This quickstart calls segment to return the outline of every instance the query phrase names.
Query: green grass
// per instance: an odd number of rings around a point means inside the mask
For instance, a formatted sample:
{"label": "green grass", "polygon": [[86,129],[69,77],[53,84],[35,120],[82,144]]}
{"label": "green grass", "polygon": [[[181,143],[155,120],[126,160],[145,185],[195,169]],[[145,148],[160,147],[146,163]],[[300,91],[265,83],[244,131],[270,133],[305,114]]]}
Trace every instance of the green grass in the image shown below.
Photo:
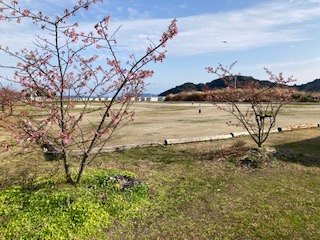
{"label": "green grass", "polygon": [[102,171],[89,173],[81,185],[76,187],[64,184],[60,179],[48,179],[22,186],[11,187],[0,192],[0,214],[1,218],[0,235],[0,239],[83,239],[95,237],[103,239],[105,235],[103,229],[112,226],[112,218],[116,218],[120,221],[134,217],[137,208],[141,205],[147,203],[148,190],[146,186],[140,185],[127,190],[120,190],[117,186],[115,182],[108,178],[116,174],[132,174],[132,173],[117,171]]}
{"label": "green grass", "polygon": [[[135,149],[100,155],[86,171],[82,184],[76,187],[65,185],[62,179],[62,169],[58,170],[49,178],[50,168],[57,167],[57,162],[46,162],[43,157],[32,152],[16,156],[12,162],[12,152],[2,154],[0,169],[2,173],[7,172],[7,178],[0,178],[2,189],[0,193],[0,239],[160,239],[317,239],[320,235],[320,150],[320,129],[310,129],[272,134],[267,144],[269,148],[277,150],[277,154],[261,162],[255,169],[239,165],[239,158],[252,146],[248,137],[212,142]],[[118,190],[109,177],[119,173],[134,176],[142,181],[143,185],[127,191]],[[9,182],[10,176],[14,184]],[[9,169],[14,166],[15,171]]]}
{"label": "green grass", "polygon": [[[153,159],[152,169],[156,169],[148,179],[157,190],[157,194],[151,200],[152,204],[144,212],[148,214],[119,229],[115,235],[121,239],[134,234],[141,239],[257,239],[316,239],[320,232],[320,200],[316,198],[320,193],[319,185],[320,181],[319,169],[307,168],[274,160],[262,167],[254,170],[240,167],[231,162],[225,160],[219,163],[219,159],[203,160],[197,154],[184,150],[182,156],[179,150],[174,159],[171,154],[166,153],[167,158],[171,158],[170,162]],[[153,149],[149,155],[154,157],[154,151],[158,153],[159,149]],[[139,156],[144,155],[142,150],[137,150]],[[143,165],[142,161],[136,164]]]}

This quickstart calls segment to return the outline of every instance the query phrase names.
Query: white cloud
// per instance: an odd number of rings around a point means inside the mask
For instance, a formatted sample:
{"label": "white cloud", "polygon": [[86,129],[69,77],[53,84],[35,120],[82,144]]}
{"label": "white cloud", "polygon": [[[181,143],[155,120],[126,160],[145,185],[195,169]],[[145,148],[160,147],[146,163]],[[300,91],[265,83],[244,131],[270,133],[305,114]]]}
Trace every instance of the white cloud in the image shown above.
{"label": "white cloud", "polygon": [[133,18],[137,16],[138,14],[139,16],[139,12],[135,9],[131,7],[127,8],[127,11],[131,19],[132,18]]}
{"label": "white cloud", "polygon": [[248,66],[247,69],[261,69],[265,67],[272,68],[280,68],[295,67],[306,66],[316,64],[320,65],[320,58],[313,58],[311,59],[302,59],[298,61],[277,62],[260,64],[256,64]]}
{"label": "white cloud", "polygon": [[296,61],[269,62],[247,65],[241,67],[243,71],[248,72],[255,72],[255,77],[262,79],[265,79],[267,75],[261,70],[265,67],[271,70],[275,73],[283,72],[287,77],[292,76],[297,80],[294,84],[300,84],[308,82],[320,77],[319,72],[320,58],[310,58],[308,59],[303,59]]}
{"label": "white cloud", "polygon": [[[169,51],[177,55],[189,55],[200,54],[224,51],[232,51],[243,50],[280,43],[302,41],[307,39],[305,32],[311,27],[315,27],[311,21],[318,19],[320,21],[320,7],[317,5],[304,3],[300,1],[286,1],[266,4],[242,10],[216,14],[210,14],[184,17],[178,19],[179,35],[169,45]],[[142,20],[131,20],[120,22],[114,22],[113,24],[123,26],[118,35],[120,45],[126,49],[137,50],[144,49],[146,44],[146,38],[148,37],[155,41],[159,38],[170,22],[171,19],[146,19]],[[227,44],[222,41],[227,41]]]}
{"label": "white cloud", "polygon": [[[296,1],[287,1],[277,2],[259,5],[254,7],[236,11],[184,17],[178,19],[179,34],[168,46],[171,53],[177,55],[191,55],[225,51],[233,51],[249,49],[284,42],[293,42],[306,40],[305,30],[312,26],[312,22],[308,22],[316,19],[320,20],[320,5],[311,3],[316,0],[304,1]],[[146,18],[148,14],[146,12],[142,14],[137,9],[131,8],[127,8],[130,17],[141,16],[138,20],[130,19],[123,21],[116,21],[111,23],[115,30],[119,25],[123,25],[117,34],[119,45],[125,51],[139,51],[144,50],[149,43],[148,38],[156,42],[158,41],[172,19],[154,19]],[[21,34],[24,34],[23,38],[32,38],[34,33],[27,30],[23,33],[9,37],[9,33],[3,33],[4,30],[0,30],[3,37],[1,43],[6,39],[12,41],[22,41]],[[85,28],[92,28],[94,21],[85,24]],[[37,3],[33,8],[41,8]],[[30,33],[30,37],[26,36]]]}

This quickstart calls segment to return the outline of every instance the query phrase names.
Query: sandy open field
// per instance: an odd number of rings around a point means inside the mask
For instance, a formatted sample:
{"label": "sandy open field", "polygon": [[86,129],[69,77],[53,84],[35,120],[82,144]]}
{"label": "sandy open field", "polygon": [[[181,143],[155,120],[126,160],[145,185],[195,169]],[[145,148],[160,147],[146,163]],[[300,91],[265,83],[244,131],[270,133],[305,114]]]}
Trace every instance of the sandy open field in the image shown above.
{"label": "sandy open field", "polygon": [[[165,139],[192,137],[212,136],[228,134],[231,132],[242,132],[245,130],[240,127],[228,126],[226,122],[234,119],[232,115],[224,111],[220,110],[215,106],[210,103],[206,103],[176,102],[136,102],[132,107],[136,112],[135,121],[121,129],[108,145],[118,145],[135,143],[154,142],[158,142],[163,143]],[[292,104],[284,106],[278,117],[276,127],[284,127],[302,124],[316,124],[320,123],[320,104]],[[199,108],[201,108],[201,114],[199,114]]]}

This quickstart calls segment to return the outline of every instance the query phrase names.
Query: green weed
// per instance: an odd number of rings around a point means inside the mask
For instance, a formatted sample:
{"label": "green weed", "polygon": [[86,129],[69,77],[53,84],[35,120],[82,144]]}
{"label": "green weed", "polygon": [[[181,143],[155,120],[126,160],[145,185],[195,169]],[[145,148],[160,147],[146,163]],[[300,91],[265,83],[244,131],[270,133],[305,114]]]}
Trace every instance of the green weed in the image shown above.
{"label": "green weed", "polygon": [[37,181],[31,185],[23,186],[15,186],[0,192],[0,214],[1,218],[0,233],[0,238],[5,239],[84,239],[94,237],[99,239],[106,235],[101,230],[112,226],[112,217],[123,220],[133,216],[141,204],[147,204],[148,190],[146,186],[140,185],[124,191],[120,190],[110,178],[114,174],[133,174],[131,173],[112,170],[114,171],[103,171],[95,172],[85,177],[82,185],[76,187],[64,184],[59,180],[53,180]]}

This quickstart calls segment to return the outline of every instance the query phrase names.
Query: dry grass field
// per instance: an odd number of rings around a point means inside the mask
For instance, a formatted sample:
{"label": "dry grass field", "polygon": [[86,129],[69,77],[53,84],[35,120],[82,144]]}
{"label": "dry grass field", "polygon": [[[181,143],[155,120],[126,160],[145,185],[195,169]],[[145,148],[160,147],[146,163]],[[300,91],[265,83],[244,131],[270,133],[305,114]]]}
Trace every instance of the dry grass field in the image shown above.
{"label": "dry grass field", "polygon": [[[197,137],[221,135],[228,134],[231,132],[241,132],[245,131],[241,127],[229,126],[225,122],[235,119],[230,114],[224,111],[220,110],[215,106],[210,103],[203,102],[199,103],[183,102],[138,102],[133,104],[132,108],[136,111],[135,121],[121,129],[118,133],[109,143],[109,145],[118,145],[135,143],[154,142],[158,142],[163,143],[165,139],[192,137]],[[320,123],[320,104],[291,104],[284,106],[278,117],[276,127],[286,127],[296,125],[301,125],[316,124]],[[198,113],[201,108],[201,114]]]}

